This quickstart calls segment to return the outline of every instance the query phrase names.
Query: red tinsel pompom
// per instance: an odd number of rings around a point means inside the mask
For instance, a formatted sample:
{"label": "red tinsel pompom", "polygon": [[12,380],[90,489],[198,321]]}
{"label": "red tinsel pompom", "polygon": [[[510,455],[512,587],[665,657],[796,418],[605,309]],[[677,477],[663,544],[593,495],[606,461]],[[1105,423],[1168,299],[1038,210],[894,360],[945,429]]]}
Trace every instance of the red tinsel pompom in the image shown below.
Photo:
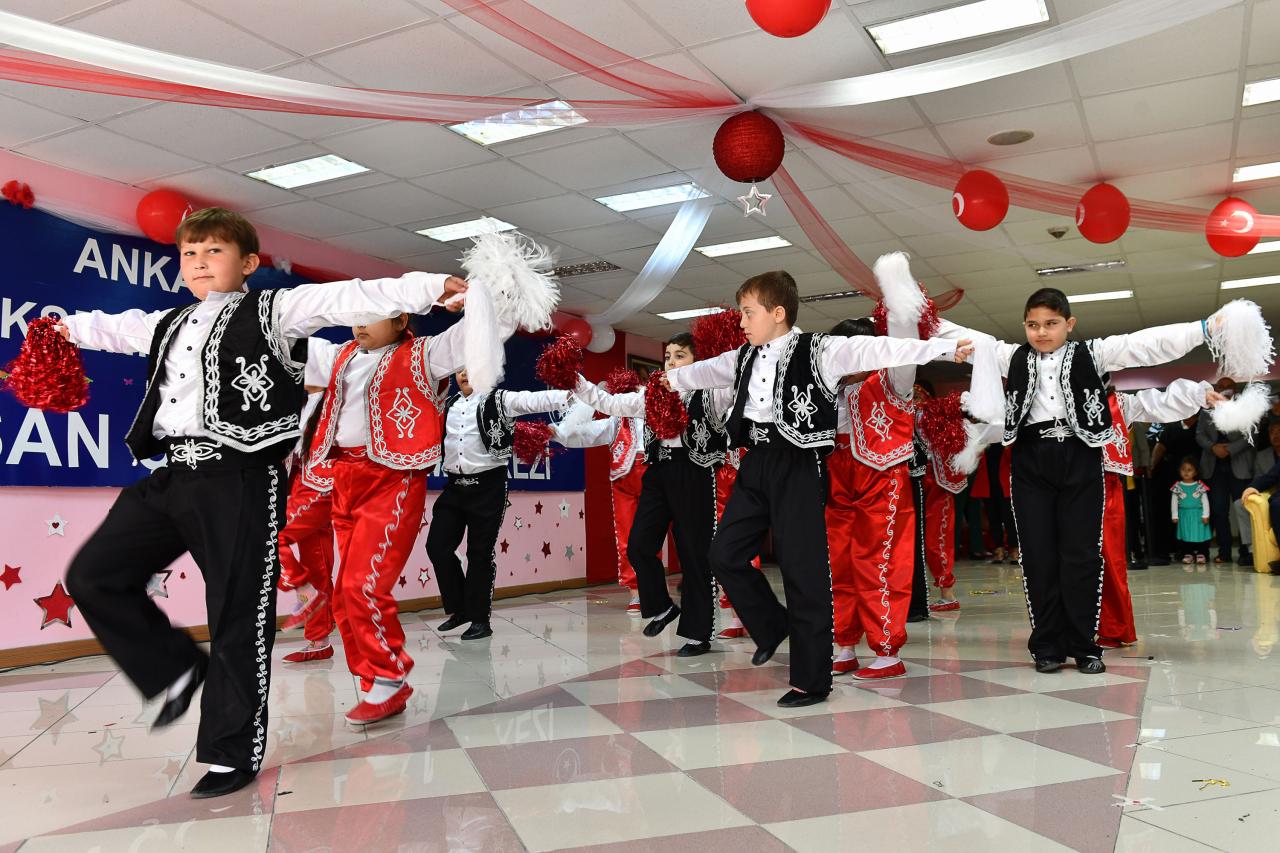
{"label": "red tinsel pompom", "polygon": [[518,421],[515,427],[513,442],[513,451],[520,462],[525,465],[532,465],[541,458],[549,454],[549,443],[553,433],[552,428],[549,424],[541,421]]}
{"label": "red tinsel pompom", "polygon": [[919,430],[933,453],[949,467],[952,459],[965,448],[967,438],[964,429],[966,417],[961,405],[959,392],[952,392],[946,395],[923,401],[919,404]]}
{"label": "red tinsel pompom", "polygon": [[647,381],[645,395],[645,414],[646,424],[659,439],[669,439],[679,437],[688,426],[688,413],[678,393],[666,389],[662,382],[665,375],[665,371],[655,371]]}
{"label": "red tinsel pompom", "polygon": [[605,386],[610,394],[619,394],[635,392],[640,386],[640,379],[636,371],[621,367],[615,367],[608,374],[605,380]]}
{"label": "red tinsel pompom", "polygon": [[583,350],[576,340],[566,335],[559,337],[544,349],[535,366],[535,376],[550,388],[561,390],[573,390],[577,382],[578,375],[581,371],[583,360]]}
{"label": "red tinsel pompom", "polygon": [[25,406],[45,411],[68,412],[82,407],[88,400],[88,382],[78,348],[63,338],[56,328],[60,321],[57,317],[43,317],[32,321],[28,327],[27,335],[16,357],[5,368],[7,375],[3,381],[3,387],[11,392]]}
{"label": "red tinsel pompom", "polygon": [[[928,340],[938,333],[940,326],[939,308],[933,299],[928,296],[923,286],[920,285],[921,291],[925,293],[925,305],[918,322],[918,335],[921,340]],[[879,300],[872,314],[871,318],[879,335],[888,335],[887,325],[888,313],[884,300]]]}
{"label": "red tinsel pompom", "polygon": [[691,330],[698,359],[708,359],[729,351],[737,349],[747,342],[741,326],[741,312],[736,309],[726,309],[719,312],[698,317],[692,325]]}

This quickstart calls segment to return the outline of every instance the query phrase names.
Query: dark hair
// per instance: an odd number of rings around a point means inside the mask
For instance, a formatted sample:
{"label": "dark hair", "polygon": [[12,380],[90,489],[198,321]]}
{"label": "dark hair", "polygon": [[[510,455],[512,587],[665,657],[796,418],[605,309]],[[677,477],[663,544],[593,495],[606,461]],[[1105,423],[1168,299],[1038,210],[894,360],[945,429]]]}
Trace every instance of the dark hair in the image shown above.
{"label": "dark hair", "polygon": [[919,386],[931,397],[936,397],[937,395],[933,383],[927,379],[917,378],[915,384]]}
{"label": "dark hair", "polygon": [[1068,298],[1061,290],[1054,288],[1041,288],[1033,293],[1027,300],[1024,310],[1024,319],[1034,307],[1043,307],[1061,315],[1065,319],[1069,319],[1072,315]]}
{"label": "dark hair", "polygon": [[834,336],[852,337],[861,336],[876,336],[877,332],[874,322],[869,318],[850,318],[839,321],[830,329],[830,334]]}
{"label": "dark hair", "polygon": [[798,288],[794,279],[788,272],[779,270],[762,273],[747,279],[738,289],[734,300],[739,303],[746,295],[752,295],[767,309],[771,311],[779,306],[784,309],[787,325],[795,325],[799,304]]}
{"label": "dark hair", "polygon": [[192,213],[185,217],[176,229],[175,242],[180,245],[184,242],[202,242],[209,239],[216,239],[235,244],[245,256],[259,253],[259,238],[255,228],[247,219],[238,213],[219,207],[210,207]]}
{"label": "dark hair", "polygon": [[1195,471],[1198,477],[1199,471],[1198,462],[1193,456],[1185,456],[1179,464],[1179,471],[1183,465],[1190,465]]}
{"label": "dark hair", "polygon": [[405,317],[405,326],[400,332],[397,342],[403,342],[411,338],[414,334],[414,315],[405,312],[390,318],[392,321]]}
{"label": "dark hair", "polygon": [[682,332],[674,335],[664,343],[664,351],[667,346],[675,345],[675,346],[686,349],[697,358],[697,353],[694,336],[688,332]]}

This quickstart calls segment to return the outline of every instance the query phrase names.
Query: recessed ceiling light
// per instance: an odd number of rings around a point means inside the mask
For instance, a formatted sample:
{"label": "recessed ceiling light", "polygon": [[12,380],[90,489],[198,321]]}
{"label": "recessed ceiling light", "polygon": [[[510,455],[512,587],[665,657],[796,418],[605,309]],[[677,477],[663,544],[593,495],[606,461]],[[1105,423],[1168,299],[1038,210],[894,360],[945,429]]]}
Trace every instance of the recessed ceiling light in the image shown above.
{"label": "recessed ceiling light", "polygon": [[1246,254],[1252,255],[1255,254],[1262,254],[1280,251],[1280,240],[1272,240],[1259,243]]}
{"label": "recessed ceiling light", "polygon": [[1272,162],[1240,167],[1236,168],[1233,173],[1233,183],[1239,183],[1280,177],[1280,162]]}
{"label": "recessed ceiling light", "polygon": [[248,177],[259,180],[284,189],[291,189],[371,171],[368,167],[345,159],[335,154],[329,154],[291,163],[269,167],[244,174]]}
{"label": "recessed ceiling light", "polygon": [[1011,130],[994,134],[987,139],[987,143],[998,146],[1010,146],[1023,143],[1034,138],[1034,132],[1027,130]]}
{"label": "recessed ceiling light", "polygon": [[1106,261],[1090,262],[1078,264],[1038,268],[1036,270],[1037,275],[1045,277],[1078,273],[1103,271],[1125,267],[1125,260],[1119,259]]}
{"label": "recessed ceiling light", "polygon": [[1246,84],[1243,91],[1242,106],[1246,107],[1280,100],[1280,77],[1264,80],[1255,81]]}
{"label": "recessed ceiling light", "polygon": [[1044,0],[979,0],[979,1],[866,27],[867,31],[884,54],[889,55],[1032,25],[1049,21],[1049,15]]}
{"label": "recessed ceiling light", "polygon": [[482,217],[478,219],[418,230],[414,232],[442,242],[449,242],[473,237],[485,234],[501,232],[516,229],[515,225],[506,222],[492,217]]}
{"label": "recessed ceiling light", "polygon": [[596,198],[596,201],[618,212],[624,212],[708,197],[707,193],[692,183],[677,185]]}
{"label": "recessed ceiling light", "polygon": [[1269,275],[1257,277],[1231,280],[1222,281],[1220,287],[1223,290],[1238,289],[1280,283],[1280,275]]}
{"label": "recessed ceiling light", "polygon": [[791,246],[790,242],[778,236],[766,237],[698,247],[695,250],[707,257],[717,257]]}
{"label": "recessed ceiling light", "polygon": [[1086,294],[1068,295],[1068,301],[1073,304],[1091,302],[1116,300],[1133,298],[1133,290],[1118,290],[1120,291],[1099,292]]}
{"label": "recessed ceiling light", "polygon": [[865,295],[859,291],[855,290],[846,290],[841,291],[805,296],[799,298],[800,303],[815,303],[827,301],[861,297]]}
{"label": "recessed ceiling light", "polygon": [[568,103],[562,100],[554,100],[480,119],[446,126],[451,130],[473,141],[486,146],[587,123],[587,119],[580,114]]}
{"label": "recessed ceiling light", "polygon": [[661,317],[668,320],[678,320],[687,319],[695,317],[720,313],[726,310],[722,307],[708,307],[706,308],[682,310],[667,312],[658,312],[657,316]]}

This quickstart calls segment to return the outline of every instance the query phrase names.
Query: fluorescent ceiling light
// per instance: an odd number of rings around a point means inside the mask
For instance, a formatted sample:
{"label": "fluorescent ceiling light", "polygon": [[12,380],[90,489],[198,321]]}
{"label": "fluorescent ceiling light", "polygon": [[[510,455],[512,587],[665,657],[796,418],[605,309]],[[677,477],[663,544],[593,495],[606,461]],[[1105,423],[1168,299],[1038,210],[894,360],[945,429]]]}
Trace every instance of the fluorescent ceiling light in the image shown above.
{"label": "fluorescent ceiling light", "polygon": [[1226,290],[1243,288],[1280,283],[1280,275],[1269,275],[1257,277],[1222,281],[1220,287],[1222,290]]}
{"label": "fluorescent ceiling light", "polygon": [[1248,255],[1269,253],[1273,252],[1280,251],[1280,240],[1272,240],[1259,243],[1247,253]]}
{"label": "fluorescent ceiling light", "polygon": [[1242,106],[1246,107],[1280,100],[1280,77],[1264,80],[1255,81],[1246,84],[1243,91]]}
{"label": "fluorescent ceiling light", "polygon": [[884,54],[889,55],[1046,22],[1049,16],[1044,0],[981,0],[962,5],[866,27],[867,31]]}
{"label": "fluorescent ceiling light", "polygon": [[1097,272],[1122,268],[1126,265],[1124,259],[1117,259],[1068,265],[1039,268],[1035,269],[1038,276],[1052,276],[1091,272]]}
{"label": "fluorescent ceiling light", "polygon": [[247,176],[286,189],[291,189],[371,171],[367,167],[345,159],[335,154],[330,154],[291,163],[269,167],[245,174]]}
{"label": "fluorescent ceiling light", "polygon": [[707,257],[718,257],[790,246],[790,242],[778,236],[766,237],[698,247],[695,250]]}
{"label": "fluorescent ceiling light", "polygon": [[1240,167],[1236,168],[1233,173],[1233,183],[1239,183],[1280,177],[1280,162],[1272,162]]}
{"label": "fluorescent ceiling light", "polygon": [[575,111],[570,104],[562,100],[554,100],[480,119],[446,126],[451,130],[473,141],[486,146],[587,123],[587,119]]}
{"label": "fluorescent ceiling light", "polygon": [[1118,290],[1120,291],[1099,292],[1087,294],[1069,295],[1068,298],[1069,303],[1076,304],[1088,302],[1105,301],[1125,299],[1133,298],[1133,290]]}
{"label": "fluorescent ceiling light", "polygon": [[447,242],[465,239],[485,234],[501,232],[516,229],[515,225],[506,222],[492,217],[482,217],[477,219],[418,230],[417,233],[442,242]]}
{"label": "fluorescent ceiling light", "polygon": [[595,198],[596,201],[618,212],[623,212],[707,197],[707,193],[691,182],[678,185]]}
{"label": "fluorescent ceiling light", "polygon": [[658,312],[658,316],[668,320],[681,320],[701,316],[722,313],[725,309],[722,307],[708,307],[706,308],[682,310],[669,312]]}

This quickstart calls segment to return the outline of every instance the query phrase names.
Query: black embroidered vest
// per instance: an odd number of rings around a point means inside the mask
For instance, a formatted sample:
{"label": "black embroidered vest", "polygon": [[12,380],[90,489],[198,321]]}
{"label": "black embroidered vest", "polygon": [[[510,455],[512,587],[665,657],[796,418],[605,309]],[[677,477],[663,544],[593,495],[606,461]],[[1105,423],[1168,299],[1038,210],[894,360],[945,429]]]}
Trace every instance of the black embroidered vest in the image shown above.
{"label": "black embroidered vest", "polygon": [[[827,335],[816,333],[800,333],[791,337],[779,357],[773,392],[773,410],[774,424],[779,433],[797,448],[817,450],[824,455],[833,448],[837,423],[836,389],[826,385],[821,368],[821,355]],[[734,403],[727,426],[728,434],[735,447],[747,447],[746,425],[740,413],[744,410],[750,377],[746,369],[753,349],[749,344],[739,348],[736,367]]]}
{"label": "black embroidered vest", "polygon": [[[1064,346],[1058,385],[1065,409],[1065,418],[1069,431],[1090,447],[1104,447],[1113,437],[1112,420],[1104,384],[1099,374],[1089,343],[1068,341]],[[1026,423],[1038,387],[1040,356],[1028,343],[1017,349],[1011,359],[1006,387],[1005,424],[1003,443],[1008,446],[1016,440],[1018,430]]]}
{"label": "black embroidered vest", "polygon": [[[201,435],[243,452],[255,452],[279,443],[282,458],[300,434],[300,413],[307,397],[301,380],[306,359],[306,340],[289,343],[278,327],[274,307],[279,290],[264,290],[233,294],[214,319],[213,326],[201,352],[202,406],[200,412]],[[163,317],[154,334],[148,359],[148,381],[144,398],[125,441],[138,461],[163,453],[163,445],[153,434],[154,420],[160,405],[159,389],[165,377],[165,360],[177,330],[196,305],[173,309]]]}
{"label": "black embroidered vest", "polygon": [[[486,395],[477,409],[477,427],[482,444],[488,454],[496,460],[506,462],[511,458],[514,438],[515,420],[507,415],[505,407],[501,405],[503,396],[508,392],[503,389],[497,389]],[[455,393],[446,403],[444,415],[446,425],[450,409],[461,396]]]}
{"label": "black embroidered vest", "polygon": [[[707,402],[710,392],[701,389],[690,394],[685,404],[689,420],[680,440],[691,462],[703,467],[712,467],[725,461],[728,448],[728,439],[723,422],[714,416]],[[644,431],[645,458],[652,463],[666,458],[664,454],[665,447],[657,436],[646,424]]]}

